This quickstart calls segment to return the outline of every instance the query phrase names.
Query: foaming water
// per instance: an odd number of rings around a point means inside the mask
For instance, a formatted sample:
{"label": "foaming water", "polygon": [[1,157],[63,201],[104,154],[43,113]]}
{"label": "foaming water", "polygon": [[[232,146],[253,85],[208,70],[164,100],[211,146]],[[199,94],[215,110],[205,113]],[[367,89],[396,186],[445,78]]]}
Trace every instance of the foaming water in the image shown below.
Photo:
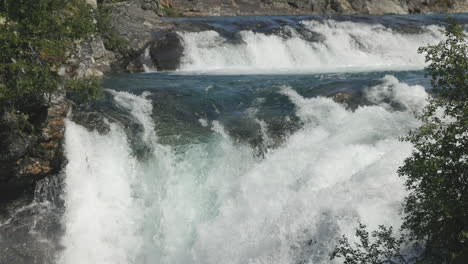
{"label": "foaming water", "polygon": [[326,20],[322,22],[314,21],[302,21],[299,29],[285,25],[281,31],[271,34],[242,31],[238,33],[238,40],[232,41],[227,39],[215,31],[193,32],[182,32],[178,34],[184,39],[185,51],[180,68],[181,72],[240,73],[256,73],[327,72],[422,69],[425,64],[423,56],[417,53],[418,47],[439,42],[443,37],[439,26],[421,26],[417,32],[409,33],[403,33],[379,24],[372,24],[352,22],[339,22],[332,20]]}
{"label": "foaming water", "polygon": [[[419,125],[412,113],[423,106],[427,95],[421,86],[412,86],[399,82],[394,76],[386,76],[376,85],[365,90],[365,96],[372,99],[375,105],[362,106],[352,111],[326,97],[305,98],[289,86],[283,85],[276,94],[295,105],[295,114],[302,124],[301,128],[287,137],[279,147],[268,149],[262,157],[257,156],[254,148],[232,137],[220,120],[196,119],[200,126],[210,130],[209,137],[202,141],[179,146],[162,145],[156,132],[155,116],[164,114],[164,110],[154,107],[149,91],[139,96],[124,92],[109,91],[116,106],[126,111],[142,127],[138,135],[146,145],[151,145],[151,151],[145,158],[136,158],[123,125],[112,123],[108,134],[102,135],[84,128],[70,121],[66,123],[66,152],[69,162],[66,169],[65,193],[66,211],[64,219],[66,233],[63,239],[64,251],[59,258],[59,263],[139,263],[330,263],[329,255],[339,236],[352,233],[358,219],[373,228],[380,224],[398,226],[400,205],[405,193],[402,180],[396,176],[396,169],[411,152],[412,146],[396,139],[408,130]],[[268,137],[268,126],[252,112],[251,116],[260,127],[262,136]],[[391,107],[393,103],[403,106],[399,111]]]}
{"label": "foaming water", "polygon": [[100,135],[96,132],[91,132],[70,121],[66,121],[66,154],[69,162],[66,168],[65,197],[66,212],[64,218],[66,233],[62,242],[66,248],[60,257],[59,263],[101,263],[116,264],[133,263],[134,257],[142,242],[137,233],[139,227],[138,220],[141,209],[137,208],[132,193],[132,186],[137,180],[137,159],[133,157],[124,132],[115,124],[110,125],[111,131],[106,135]]}

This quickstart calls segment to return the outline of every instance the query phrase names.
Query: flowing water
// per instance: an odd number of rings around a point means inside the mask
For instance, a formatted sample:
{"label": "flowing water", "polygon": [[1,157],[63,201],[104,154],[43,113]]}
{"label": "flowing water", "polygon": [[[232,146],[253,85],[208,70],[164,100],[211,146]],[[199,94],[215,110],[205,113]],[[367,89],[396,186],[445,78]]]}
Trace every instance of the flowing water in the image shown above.
{"label": "flowing water", "polygon": [[[329,255],[340,236],[353,234],[359,220],[374,229],[381,224],[399,227],[401,204],[406,192],[396,170],[411,153],[413,146],[397,139],[420,124],[413,114],[425,105],[430,86],[423,73],[424,56],[417,54],[417,47],[443,40],[438,16],[401,17],[397,16],[367,17],[362,16],[322,19],[281,17],[273,18],[235,18],[223,20],[196,19],[192,22],[210,25],[210,30],[195,32],[178,32],[184,42],[185,51],[179,71],[111,76],[105,83],[107,89],[97,111],[105,117],[106,133],[88,129],[70,120],[66,124],[66,155],[69,161],[65,169],[64,198],[66,209],[62,220],[65,230],[61,243],[64,249],[56,255],[58,263],[68,264],[233,263],[331,263]],[[342,91],[352,97],[347,104],[339,104],[326,96]]]}

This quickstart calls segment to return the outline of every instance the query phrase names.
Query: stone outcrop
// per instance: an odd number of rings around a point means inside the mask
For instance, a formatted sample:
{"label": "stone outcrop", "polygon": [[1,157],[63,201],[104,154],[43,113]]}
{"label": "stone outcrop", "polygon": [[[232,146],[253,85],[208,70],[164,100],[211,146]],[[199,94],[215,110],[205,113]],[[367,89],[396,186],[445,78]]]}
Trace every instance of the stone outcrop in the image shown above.
{"label": "stone outcrop", "polygon": [[61,178],[60,173],[65,163],[63,149],[65,126],[64,120],[70,108],[70,102],[62,97],[55,97],[50,102],[42,98],[30,99],[35,103],[27,107],[20,107],[16,113],[6,112],[0,116],[0,263],[17,264],[25,264],[36,263],[40,264],[51,263],[59,246],[58,240],[60,236],[60,221],[63,209],[63,203],[60,198],[61,190]]}
{"label": "stone outcrop", "polygon": [[[52,103],[48,108],[44,105],[38,105],[36,110],[38,114],[36,116],[30,115],[28,122],[21,120],[25,114],[4,113],[0,121],[1,140],[0,145],[0,204],[6,204],[34,189],[35,183],[47,176],[59,172],[63,164],[63,155],[62,147],[64,136],[64,119],[69,109],[69,104],[65,101],[61,101],[56,103]],[[34,127],[25,127],[29,125],[34,123]]]}
{"label": "stone outcrop", "polygon": [[69,76],[84,77],[99,77],[112,71],[112,65],[117,62],[116,56],[113,52],[106,50],[103,40],[99,35],[88,40],[76,44],[76,47],[68,59],[66,67],[64,66],[62,74]]}
{"label": "stone outcrop", "polygon": [[468,1],[464,0],[259,0],[172,0],[173,6],[180,11],[181,14],[188,16],[223,16],[244,15],[305,14],[310,14],[314,13],[321,14],[402,14],[429,13],[452,12],[464,12],[468,11]]}

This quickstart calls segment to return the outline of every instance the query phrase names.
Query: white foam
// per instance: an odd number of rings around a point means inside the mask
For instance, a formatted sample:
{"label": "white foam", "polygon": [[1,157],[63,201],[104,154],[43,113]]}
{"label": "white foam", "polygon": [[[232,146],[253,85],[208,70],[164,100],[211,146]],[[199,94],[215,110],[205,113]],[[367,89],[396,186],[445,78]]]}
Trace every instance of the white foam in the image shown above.
{"label": "white foam", "polygon": [[440,28],[436,26],[430,26],[422,27],[422,33],[414,34],[407,34],[394,31],[379,24],[370,24],[350,22],[339,22],[332,20],[327,20],[322,23],[314,21],[301,22],[309,34],[319,34],[322,39],[316,42],[307,41],[292,28],[285,28],[291,33],[291,37],[285,38],[275,35],[269,35],[247,31],[240,32],[242,42],[233,44],[226,40],[215,31],[193,32],[179,33],[184,41],[185,52],[180,69],[181,72],[192,72],[233,74],[244,73],[290,73],[354,71],[422,69],[425,64],[423,56],[417,53],[418,47],[435,43],[442,39],[443,35],[439,32]]}
{"label": "white foam", "polygon": [[154,64],[150,55],[150,51],[149,47],[147,47],[144,52],[141,58],[141,62],[145,73],[152,73],[157,72],[157,68]]}
{"label": "white foam", "polygon": [[[306,122],[305,128],[290,137],[284,146],[267,154],[265,159],[250,168],[235,181],[239,189],[237,195],[225,201],[221,201],[220,212],[215,219],[197,225],[197,239],[193,250],[193,263],[296,263],[302,260],[317,263],[329,263],[329,255],[338,236],[342,234],[352,234],[358,219],[375,229],[380,224],[398,226],[400,222],[399,212],[402,199],[406,194],[401,180],[396,174],[397,168],[411,152],[411,146],[395,139],[410,127],[415,127],[419,123],[407,112],[389,112],[379,106],[359,108],[356,112],[346,111],[343,107],[329,99],[323,98],[305,99],[289,88],[284,88],[283,92],[297,105],[299,117]],[[230,162],[226,159],[225,164],[229,166]],[[312,245],[306,247],[310,240]]]}
{"label": "white foam", "polygon": [[139,209],[135,206],[131,186],[136,176],[136,160],[132,155],[124,133],[115,125],[111,124],[111,130],[107,136],[100,135],[96,132],[91,132],[70,121],[66,121],[66,155],[69,162],[66,167],[65,198],[66,211],[64,221],[66,233],[61,241],[65,249],[59,258],[59,263],[68,264],[96,263],[109,264],[123,264],[132,263],[138,251],[142,241],[137,233]]}
{"label": "white foam", "polygon": [[408,84],[402,83],[395,77],[391,75],[387,75],[382,79],[383,83],[381,84],[367,89],[366,94],[366,98],[373,103],[378,104],[388,109],[391,109],[391,106],[384,100],[389,100],[400,104],[412,111],[416,111],[422,108],[427,105],[427,100],[430,98],[426,92],[424,87],[420,85],[410,86]]}
{"label": "white foam", "polygon": [[[398,226],[400,222],[399,211],[402,200],[406,193],[402,181],[396,174],[397,168],[411,152],[412,146],[396,138],[419,124],[410,111],[390,111],[381,105],[361,107],[353,112],[327,98],[305,98],[289,87],[283,87],[281,91],[296,107],[298,116],[304,123],[303,128],[288,137],[283,145],[266,153],[263,159],[255,157],[254,150],[233,140],[218,121],[211,122],[213,134],[209,141],[188,146],[182,151],[175,152],[164,146],[146,159],[138,161],[132,155],[122,128],[111,124],[111,132],[104,137],[68,121],[66,136],[67,164],[66,197],[67,210],[65,220],[67,231],[63,240],[65,248],[61,263],[136,263],[140,264],[161,263],[297,263],[303,261],[313,263],[329,263],[329,255],[340,234],[353,234],[358,219],[374,228],[380,224]],[[124,93],[114,93],[115,101],[130,112],[147,129],[154,129],[147,99]],[[414,108],[421,105],[390,93],[381,93],[388,100],[399,100]],[[406,86],[408,97],[420,95],[419,86]],[[384,81],[404,86],[392,77],[385,77]],[[155,142],[158,137],[148,137],[143,132],[142,137]],[[368,96],[380,88],[367,90]]]}

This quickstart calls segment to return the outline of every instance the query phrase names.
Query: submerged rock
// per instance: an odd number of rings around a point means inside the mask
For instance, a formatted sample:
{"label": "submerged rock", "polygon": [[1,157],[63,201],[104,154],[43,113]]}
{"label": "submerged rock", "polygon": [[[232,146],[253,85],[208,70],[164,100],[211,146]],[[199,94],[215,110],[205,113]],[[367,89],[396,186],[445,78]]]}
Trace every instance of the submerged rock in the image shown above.
{"label": "submerged rock", "polygon": [[347,92],[338,92],[328,96],[331,98],[336,102],[342,104],[346,104],[350,103],[353,98],[352,94],[351,94]]}

